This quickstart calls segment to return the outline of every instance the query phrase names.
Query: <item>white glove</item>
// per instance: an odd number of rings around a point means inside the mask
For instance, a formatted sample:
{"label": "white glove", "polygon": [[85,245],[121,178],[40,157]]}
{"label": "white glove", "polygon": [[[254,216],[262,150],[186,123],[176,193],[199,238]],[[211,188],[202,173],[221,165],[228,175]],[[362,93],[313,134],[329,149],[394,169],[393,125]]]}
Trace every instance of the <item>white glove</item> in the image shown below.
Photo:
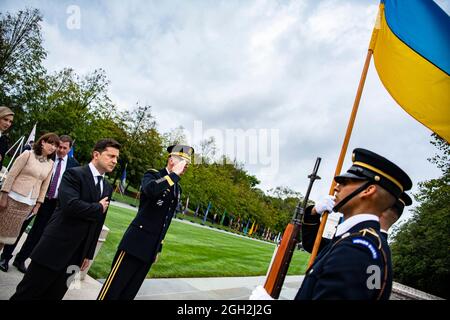
{"label": "white glove", "polygon": [[324,197],[319,201],[315,204],[314,208],[317,213],[317,214],[322,215],[325,211],[332,212],[333,208],[335,205],[335,196],[328,195]]}
{"label": "white glove", "polygon": [[267,292],[264,288],[264,287],[260,285],[254,290],[253,290],[251,295],[249,298],[249,300],[274,300]]}

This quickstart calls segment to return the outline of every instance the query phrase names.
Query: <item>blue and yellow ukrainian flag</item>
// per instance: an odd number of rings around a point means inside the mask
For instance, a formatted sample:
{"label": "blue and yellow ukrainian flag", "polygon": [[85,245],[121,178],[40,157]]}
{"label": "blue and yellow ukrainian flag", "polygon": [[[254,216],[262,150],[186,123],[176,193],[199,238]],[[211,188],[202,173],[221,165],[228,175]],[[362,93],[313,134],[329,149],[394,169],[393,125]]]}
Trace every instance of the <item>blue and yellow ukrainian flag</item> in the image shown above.
{"label": "blue and yellow ukrainian flag", "polygon": [[373,52],[376,69],[383,84],[392,96],[402,108],[417,120],[446,140],[450,143],[450,18],[433,0],[381,0],[379,14],[370,45]]}

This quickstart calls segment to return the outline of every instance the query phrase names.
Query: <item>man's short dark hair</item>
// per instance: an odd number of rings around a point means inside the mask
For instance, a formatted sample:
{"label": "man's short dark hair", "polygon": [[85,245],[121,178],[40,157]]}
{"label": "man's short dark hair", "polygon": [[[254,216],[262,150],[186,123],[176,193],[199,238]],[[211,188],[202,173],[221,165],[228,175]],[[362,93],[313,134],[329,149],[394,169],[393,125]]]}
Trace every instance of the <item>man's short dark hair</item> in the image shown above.
{"label": "man's short dark hair", "polygon": [[106,150],[106,148],[110,147],[113,148],[120,150],[121,146],[120,143],[115,140],[110,138],[105,138],[107,139],[102,139],[98,141],[97,142],[94,147],[93,150],[93,152],[97,151],[97,152],[101,153]]}
{"label": "man's short dark hair", "polygon": [[59,138],[61,143],[62,142],[69,142],[69,146],[72,147],[73,143],[73,139],[68,135],[62,135]]}

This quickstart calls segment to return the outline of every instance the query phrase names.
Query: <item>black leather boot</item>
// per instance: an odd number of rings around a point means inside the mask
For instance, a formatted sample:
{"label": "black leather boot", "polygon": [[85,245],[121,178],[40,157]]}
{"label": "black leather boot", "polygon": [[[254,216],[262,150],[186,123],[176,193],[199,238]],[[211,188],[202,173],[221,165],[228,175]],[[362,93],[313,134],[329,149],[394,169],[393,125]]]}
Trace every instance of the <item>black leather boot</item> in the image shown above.
{"label": "black leather boot", "polygon": [[9,260],[3,259],[1,259],[0,262],[0,270],[4,272],[7,272],[8,270],[9,264]]}
{"label": "black leather boot", "polygon": [[25,265],[25,262],[24,261],[20,261],[14,260],[13,265],[14,266],[21,272],[24,273],[26,273],[27,269]]}

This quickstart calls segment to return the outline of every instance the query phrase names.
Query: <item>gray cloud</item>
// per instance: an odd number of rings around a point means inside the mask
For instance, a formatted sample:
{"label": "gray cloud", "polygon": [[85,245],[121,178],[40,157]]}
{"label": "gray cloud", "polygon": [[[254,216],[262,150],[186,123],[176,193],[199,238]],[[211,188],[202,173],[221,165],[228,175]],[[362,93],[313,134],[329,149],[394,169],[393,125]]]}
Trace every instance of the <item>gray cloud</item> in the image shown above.
{"label": "gray cloud", "polygon": [[[82,74],[100,67],[105,69],[111,82],[110,93],[113,100],[120,108],[131,108],[136,101],[152,105],[160,130],[167,131],[180,125],[191,129],[195,120],[201,120],[205,128],[278,129],[280,134],[280,168],[271,175],[260,176],[262,189],[268,189],[282,184],[304,193],[308,183],[307,178],[318,155],[324,159],[320,172],[323,178],[318,182],[311,195],[314,200],[328,192],[364,61],[378,5],[376,1],[267,1],[130,1],[125,4],[119,1],[96,2],[84,1],[59,2],[25,1],[6,1],[2,3],[2,11],[34,6],[42,10],[44,17],[43,29],[46,49],[50,50],[46,65],[51,71],[70,66]],[[382,85],[372,64],[369,73],[347,155],[356,147],[364,147],[380,153],[397,163],[408,172],[415,183],[440,175],[438,171],[425,160],[436,151],[429,143],[431,132],[406,114],[389,95]],[[81,30],[69,30],[66,26],[66,7],[73,3],[81,8]],[[249,166],[250,173],[260,175],[259,166]],[[438,1],[447,11],[448,3]],[[343,169],[351,164],[347,158]]]}

